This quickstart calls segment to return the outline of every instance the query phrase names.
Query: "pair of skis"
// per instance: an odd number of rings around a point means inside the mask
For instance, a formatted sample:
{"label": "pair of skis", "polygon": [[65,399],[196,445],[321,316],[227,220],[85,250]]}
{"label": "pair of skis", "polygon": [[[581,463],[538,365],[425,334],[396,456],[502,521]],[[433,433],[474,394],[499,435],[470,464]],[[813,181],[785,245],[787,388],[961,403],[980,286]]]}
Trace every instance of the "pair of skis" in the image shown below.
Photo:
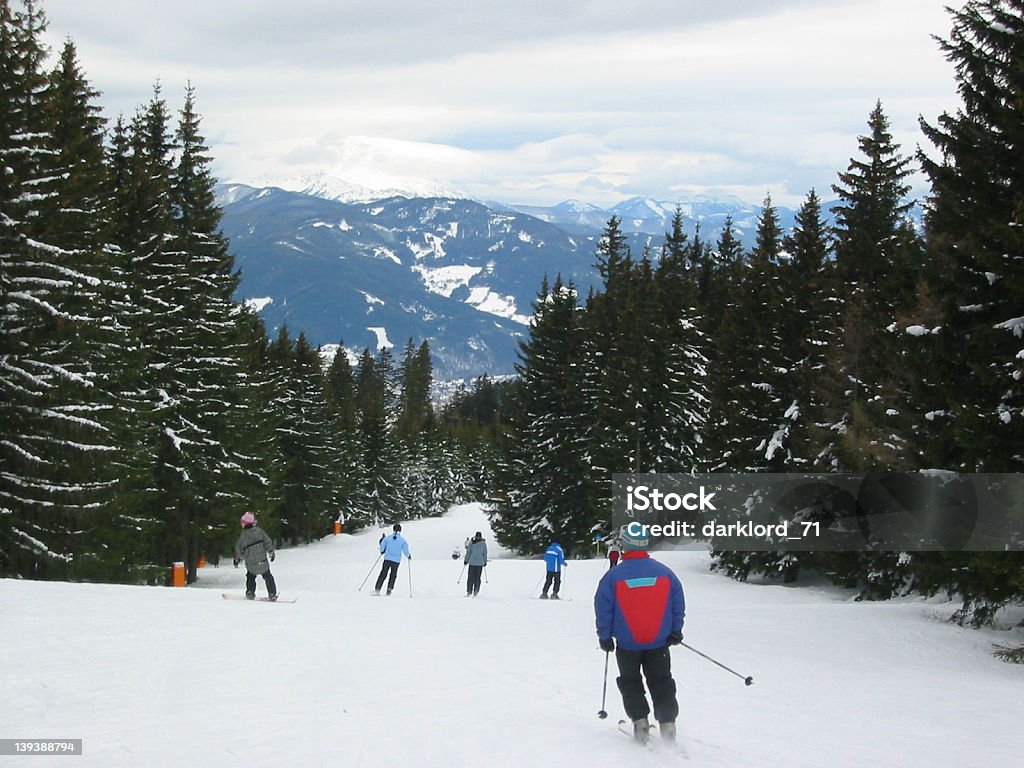
{"label": "pair of skis", "polygon": [[666,740],[662,739],[657,728],[652,724],[648,732],[648,738],[645,740],[640,740],[636,738],[632,729],[632,724],[628,721],[623,719],[618,721],[618,730],[632,741],[637,744],[653,751],[660,751],[667,748],[687,759],[689,756],[684,747],[676,740]]}
{"label": "pair of skis", "polygon": [[222,593],[222,599],[241,600],[250,600],[254,602],[262,602],[293,603],[297,602],[297,598],[278,597],[273,600],[266,596],[255,598],[247,598],[246,596],[233,593]]}

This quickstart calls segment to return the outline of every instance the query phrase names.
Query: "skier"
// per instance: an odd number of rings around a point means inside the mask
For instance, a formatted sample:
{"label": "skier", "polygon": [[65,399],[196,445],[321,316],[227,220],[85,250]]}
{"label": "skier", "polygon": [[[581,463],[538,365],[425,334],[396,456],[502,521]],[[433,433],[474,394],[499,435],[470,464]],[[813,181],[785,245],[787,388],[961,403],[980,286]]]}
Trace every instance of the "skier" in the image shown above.
{"label": "skier", "polygon": [[607,652],[615,651],[619,672],[617,680],[626,713],[633,724],[634,738],[642,742],[648,741],[651,727],[648,718],[650,711],[640,670],[650,690],[654,713],[663,739],[675,741],[678,710],[675,682],[671,674],[670,646],[681,643],[685,609],[684,593],[678,577],[665,565],[650,558],[646,550],[650,542],[648,529],[636,522],[621,528],[619,539],[623,552],[619,565],[606,572],[599,583],[594,599],[597,633],[601,649]]}
{"label": "skier", "polygon": [[607,548],[608,552],[609,568],[614,567],[618,562],[620,555],[620,549],[617,537],[613,536],[609,536],[607,540]]}
{"label": "skier", "polygon": [[262,575],[271,601],[275,601],[278,597],[275,580],[270,570],[269,562],[275,561],[276,552],[271,539],[256,523],[256,518],[253,512],[247,510],[239,520],[243,529],[235,545],[233,563],[236,568],[244,557],[246,568],[246,598],[251,600],[255,598],[256,584],[256,575]]}
{"label": "skier", "polygon": [[468,566],[467,589],[466,596],[476,597],[480,590],[481,580],[483,569],[487,564],[487,547],[481,532],[478,531],[470,542],[464,558],[464,564]]}
{"label": "skier", "polygon": [[380,551],[384,557],[383,565],[375,586],[374,595],[379,595],[383,584],[386,578],[388,579],[387,594],[391,596],[397,576],[397,572],[403,553],[411,561],[411,555],[407,541],[401,535],[402,526],[396,523],[393,527],[393,533],[389,536],[382,536],[379,545]]}
{"label": "skier", "polygon": [[559,599],[558,595],[561,584],[561,568],[567,565],[564,552],[558,541],[553,541],[545,553],[544,557],[546,566],[546,577],[540,599],[549,599],[548,590],[553,587],[551,599]]}

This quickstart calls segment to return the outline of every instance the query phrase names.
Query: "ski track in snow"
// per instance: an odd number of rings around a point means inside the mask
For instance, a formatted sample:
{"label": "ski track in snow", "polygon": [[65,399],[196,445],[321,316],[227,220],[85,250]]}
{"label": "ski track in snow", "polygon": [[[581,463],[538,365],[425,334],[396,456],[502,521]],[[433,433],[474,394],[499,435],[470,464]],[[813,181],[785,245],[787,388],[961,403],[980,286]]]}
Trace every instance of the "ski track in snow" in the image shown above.
{"label": "ski track in snow", "polygon": [[[686,642],[755,680],[751,687],[682,647],[672,651],[680,702],[680,748],[640,749],[616,731],[623,714],[611,662],[605,720],[598,719],[604,658],[594,636],[591,596],[606,566],[603,560],[570,561],[562,591],[574,601],[536,601],[544,561],[515,559],[497,548],[479,505],[464,505],[443,518],[403,523],[411,548],[412,600],[409,596],[410,563],[402,563],[393,596],[372,599],[378,531],[371,529],[280,552],[273,568],[282,595],[300,598],[294,605],[222,600],[220,591],[243,591],[244,569],[205,567],[196,585],[181,589],[1,580],[0,589],[0,739],[83,738],[82,757],[0,757],[0,765],[61,766],[325,766],[368,767],[589,765],[827,768],[1009,766],[1019,760],[1019,702],[1024,669],[991,658],[991,644],[1020,641],[1021,633],[962,629],[942,621],[955,605],[910,599],[880,603],[853,602],[850,593],[830,588],[742,584],[708,571],[708,555],[698,552],[656,553],[682,577],[687,600]],[[466,599],[463,565],[450,554],[478,529],[488,538],[491,558],[479,599]]]}

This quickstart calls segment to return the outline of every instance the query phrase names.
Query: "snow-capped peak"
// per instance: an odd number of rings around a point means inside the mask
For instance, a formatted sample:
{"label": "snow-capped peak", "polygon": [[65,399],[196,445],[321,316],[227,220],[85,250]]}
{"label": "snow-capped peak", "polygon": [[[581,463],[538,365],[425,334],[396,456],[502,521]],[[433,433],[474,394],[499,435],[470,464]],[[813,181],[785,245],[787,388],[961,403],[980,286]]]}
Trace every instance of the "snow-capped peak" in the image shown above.
{"label": "snow-capped peak", "polygon": [[371,183],[359,183],[343,178],[323,173],[280,178],[266,178],[261,180],[259,186],[274,187],[346,203],[363,203],[394,197],[412,198],[421,197],[435,197],[457,199],[465,197],[458,192],[437,183],[421,179],[396,177],[383,175],[363,181]]}

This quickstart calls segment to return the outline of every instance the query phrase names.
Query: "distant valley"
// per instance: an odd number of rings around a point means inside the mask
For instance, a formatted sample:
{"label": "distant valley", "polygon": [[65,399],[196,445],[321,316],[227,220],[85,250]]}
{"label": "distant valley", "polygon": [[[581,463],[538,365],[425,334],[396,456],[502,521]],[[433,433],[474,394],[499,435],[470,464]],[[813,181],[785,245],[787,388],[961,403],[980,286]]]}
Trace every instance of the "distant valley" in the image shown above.
{"label": "distant valley", "polygon": [[[518,341],[528,333],[528,323],[543,277],[572,280],[583,294],[596,284],[595,253],[597,239],[612,214],[620,217],[635,257],[648,245],[656,255],[677,205],[638,198],[606,210],[572,201],[551,207],[518,207],[442,197],[410,197],[397,194],[378,200],[351,199],[370,196],[364,190],[350,196],[321,181],[300,192],[227,183],[218,187],[224,229],[242,276],[237,298],[256,305],[272,336],[284,324],[294,338],[301,330],[314,345],[343,344],[352,351],[391,343],[399,357],[408,339],[430,341],[437,378],[450,380],[513,373]],[[732,216],[738,237],[752,243],[760,207],[733,200],[699,200],[679,203],[691,236],[699,223],[703,238],[716,239],[727,216]],[[793,211],[778,209],[783,228],[792,227]]]}

